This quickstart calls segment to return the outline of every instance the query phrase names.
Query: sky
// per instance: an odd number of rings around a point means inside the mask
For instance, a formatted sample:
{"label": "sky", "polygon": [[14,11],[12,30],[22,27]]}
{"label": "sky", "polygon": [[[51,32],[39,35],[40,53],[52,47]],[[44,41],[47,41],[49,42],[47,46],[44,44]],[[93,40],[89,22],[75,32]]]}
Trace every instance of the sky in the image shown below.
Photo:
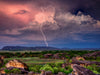
{"label": "sky", "polygon": [[49,46],[61,48],[100,48],[100,0],[0,0],[0,48],[2,48],[4,46],[27,46],[31,47],[38,46]]}

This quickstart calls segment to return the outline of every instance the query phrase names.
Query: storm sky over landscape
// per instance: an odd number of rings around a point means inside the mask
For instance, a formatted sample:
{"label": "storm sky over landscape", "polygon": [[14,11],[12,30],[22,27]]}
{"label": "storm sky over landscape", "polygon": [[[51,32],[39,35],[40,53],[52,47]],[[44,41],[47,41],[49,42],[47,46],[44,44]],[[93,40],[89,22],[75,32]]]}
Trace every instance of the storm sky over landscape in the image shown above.
{"label": "storm sky over landscape", "polygon": [[41,25],[42,25],[42,29],[49,46],[58,47],[63,48],[61,47],[72,48],[100,48],[100,0],[0,0],[0,48],[2,48],[4,46],[45,46],[44,40],[40,30]]}

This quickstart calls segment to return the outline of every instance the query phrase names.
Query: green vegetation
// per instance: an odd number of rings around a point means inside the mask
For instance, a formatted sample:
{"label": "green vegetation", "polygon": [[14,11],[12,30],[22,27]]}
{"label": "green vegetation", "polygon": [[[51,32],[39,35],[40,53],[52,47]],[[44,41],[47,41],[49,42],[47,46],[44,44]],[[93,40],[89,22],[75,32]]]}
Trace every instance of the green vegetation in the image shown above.
{"label": "green vegetation", "polygon": [[84,67],[92,71],[96,74],[100,74],[100,67],[94,64],[93,65],[87,66]]}
{"label": "green vegetation", "polygon": [[7,62],[14,59],[17,59],[23,62],[24,62],[29,66],[33,64],[42,64],[51,63],[62,62],[63,64],[64,60],[57,59],[53,60],[55,59],[41,59],[38,57],[25,57],[27,58],[23,57],[18,58],[12,57],[14,58],[6,58],[5,57],[4,62]]}
{"label": "green vegetation", "polygon": [[11,73],[18,74],[22,73],[20,72],[22,71],[16,68],[15,68],[11,70],[5,69],[5,71],[7,74]]}
{"label": "green vegetation", "polygon": [[[5,56],[4,63],[5,64],[1,67],[5,67],[4,65],[9,61],[15,59],[17,59],[27,64],[29,68],[29,71],[32,71],[36,73],[40,73],[41,71],[42,70],[47,71],[51,71],[55,74],[59,73],[57,72],[62,72],[66,74],[66,75],[72,72],[71,66],[70,65],[66,65],[68,66],[62,68],[62,64],[64,63],[68,64],[72,63],[72,57],[81,56],[83,56],[85,54],[95,52],[93,51],[35,51],[37,52],[33,51],[28,51],[30,52],[26,51],[23,51],[19,52],[21,51],[12,52],[8,51],[10,52],[0,52],[0,56],[1,55]],[[100,74],[100,67],[94,64],[95,65],[85,66],[85,68],[89,69],[95,73],[98,74]],[[59,59],[53,59],[51,56],[47,58],[44,57],[45,54],[53,54],[51,55],[59,53],[59,57],[60,57]],[[22,72],[18,69],[15,69],[11,70],[5,69],[5,71],[7,74],[12,73],[20,73]],[[91,61],[100,61],[100,57],[98,56],[96,57],[87,57],[84,59]],[[65,57],[64,59],[60,59],[62,58],[61,57]],[[82,59],[79,60],[82,61]],[[62,54],[63,53],[65,54]]]}

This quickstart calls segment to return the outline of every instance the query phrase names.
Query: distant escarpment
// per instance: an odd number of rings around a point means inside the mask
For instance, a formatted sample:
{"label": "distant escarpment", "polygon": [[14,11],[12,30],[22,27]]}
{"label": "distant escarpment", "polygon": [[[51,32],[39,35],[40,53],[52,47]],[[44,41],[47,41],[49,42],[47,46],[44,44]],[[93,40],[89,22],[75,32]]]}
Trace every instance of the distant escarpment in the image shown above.
{"label": "distant escarpment", "polygon": [[9,51],[13,50],[17,51],[18,50],[61,50],[59,48],[51,47],[40,46],[38,47],[30,47],[18,46],[6,46],[1,49],[2,50],[9,50]]}

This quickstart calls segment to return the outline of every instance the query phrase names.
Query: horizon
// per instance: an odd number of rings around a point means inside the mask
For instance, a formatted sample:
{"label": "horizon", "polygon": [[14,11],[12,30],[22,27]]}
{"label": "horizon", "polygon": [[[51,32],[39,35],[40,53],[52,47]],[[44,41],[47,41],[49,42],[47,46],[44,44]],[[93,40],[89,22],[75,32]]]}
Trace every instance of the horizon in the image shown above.
{"label": "horizon", "polygon": [[67,48],[100,48],[100,0],[58,0],[16,0],[0,0],[0,42],[0,49],[5,46],[23,46],[27,47],[44,46],[48,47]]}
{"label": "horizon", "polygon": [[21,46],[15,45],[17,46],[4,46],[0,48],[1,50],[5,47],[31,47],[35,48],[36,47],[41,47],[39,48],[43,47],[48,48],[48,47],[61,49],[100,49],[100,47],[98,48],[91,47],[89,48],[90,47],[84,48],[77,48],[79,47],[75,48],[64,47],[60,47],[48,46],[49,47],[45,46]]}

